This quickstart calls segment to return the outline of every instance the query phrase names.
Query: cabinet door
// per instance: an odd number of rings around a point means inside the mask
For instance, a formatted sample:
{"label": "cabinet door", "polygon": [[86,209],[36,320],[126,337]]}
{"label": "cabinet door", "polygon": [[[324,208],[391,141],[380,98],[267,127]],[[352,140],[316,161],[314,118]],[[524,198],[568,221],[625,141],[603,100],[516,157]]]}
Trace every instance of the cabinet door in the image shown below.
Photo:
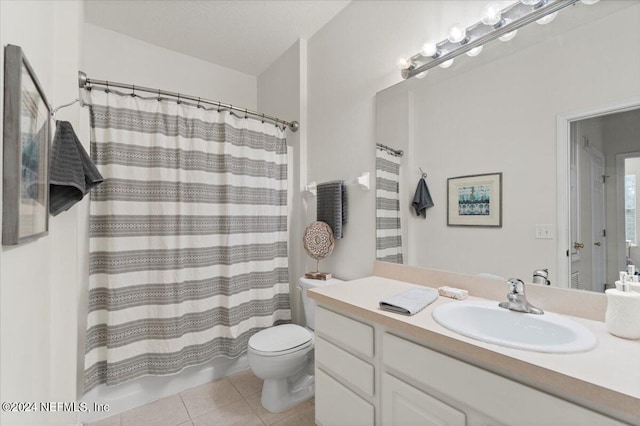
{"label": "cabinet door", "polygon": [[386,373],[383,377],[382,392],[382,416],[384,425],[403,426],[463,426],[467,423],[465,414],[449,406],[416,388]]}
{"label": "cabinet door", "polygon": [[375,415],[374,406],[369,403],[360,397],[319,368],[315,368],[316,376],[316,399],[315,403],[316,411],[316,422],[323,426],[337,426],[341,425],[350,426],[373,426],[375,422]]}

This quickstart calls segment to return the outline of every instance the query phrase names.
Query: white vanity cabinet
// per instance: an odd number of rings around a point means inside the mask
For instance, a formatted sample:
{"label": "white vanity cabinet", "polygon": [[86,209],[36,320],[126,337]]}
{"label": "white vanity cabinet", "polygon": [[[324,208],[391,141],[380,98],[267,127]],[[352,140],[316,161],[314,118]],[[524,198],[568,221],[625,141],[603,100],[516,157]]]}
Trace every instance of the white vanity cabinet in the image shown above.
{"label": "white vanity cabinet", "polygon": [[374,327],[320,307],[316,307],[315,372],[316,402],[316,423],[323,426],[337,425],[366,426],[374,425],[376,414],[374,352]]}
{"label": "white vanity cabinet", "polygon": [[346,314],[319,307],[316,312],[316,423],[321,426],[344,425],[438,425],[442,426],[557,425],[623,425],[618,421],[577,405],[443,354],[417,343],[396,335],[393,330],[373,322],[369,324]]}

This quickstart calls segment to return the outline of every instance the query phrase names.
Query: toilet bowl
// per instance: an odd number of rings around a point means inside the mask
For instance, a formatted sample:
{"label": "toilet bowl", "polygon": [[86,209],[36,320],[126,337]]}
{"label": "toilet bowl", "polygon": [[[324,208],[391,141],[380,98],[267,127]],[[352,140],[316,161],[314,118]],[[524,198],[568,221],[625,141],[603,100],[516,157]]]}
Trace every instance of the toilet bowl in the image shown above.
{"label": "toilet bowl", "polygon": [[306,289],[342,282],[337,279],[324,281],[301,278],[298,287],[301,293],[308,328],[293,324],[287,324],[270,327],[255,334],[248,341],[248,359],[250,367],[256,376],[264,380],[261,399],[262,405],[269,411],[275,413],[281,412],[314,396],[314,339],[313,328],[315,324],[315,302],[306,295]]}

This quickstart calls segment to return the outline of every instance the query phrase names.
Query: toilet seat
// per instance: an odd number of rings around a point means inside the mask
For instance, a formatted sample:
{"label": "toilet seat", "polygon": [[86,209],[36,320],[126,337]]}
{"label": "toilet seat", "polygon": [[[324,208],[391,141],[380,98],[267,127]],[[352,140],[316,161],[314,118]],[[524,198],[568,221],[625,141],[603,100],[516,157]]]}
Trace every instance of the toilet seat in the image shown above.
{"label": "toilet seat", "polygon": [[285,324],[264,329],[253,335],[249,340],[248,345],[250,350],[257,354],[265,356],[278,356],[305,349],[313,345],[313,333],[307,329],[298,325],[292,324]]}

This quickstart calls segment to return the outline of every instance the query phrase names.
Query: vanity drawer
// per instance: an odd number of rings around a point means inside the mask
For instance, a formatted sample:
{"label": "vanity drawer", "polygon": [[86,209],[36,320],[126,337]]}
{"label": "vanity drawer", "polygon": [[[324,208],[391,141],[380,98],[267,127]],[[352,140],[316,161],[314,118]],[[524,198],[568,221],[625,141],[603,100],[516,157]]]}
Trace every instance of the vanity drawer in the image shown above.
{"label": "vanity drawer", "polygon": [[383,346],[382,353],[384,365],[402,374],[422,387],[435,390],[453,400],[462,402],[478,411],[508,424],[529,425],[553,424],[572,425],[621,425],[621,423],[595,412],[468,364],[388,333],[383,335]]}
{"label": "vanity drawer", "polygon": [[366,362],[319,337],[315,343],[315,353],[316,361],[356,388],[361,391],[366,395],[373,396],[374,392],[374,367]]}
{"label": "vanity drawer", "polygon": [[316,380],[315,384],[316,390],[316,420],[318,424],[323,426],[342,425],[346,423],[353,426],[360,425],[372,426],[375,422],[375,413],[374,406],[358,396],[319,368],[315,368]]}
{"label": "vanity drawer", "polygon": [[342,348],[359,353],[370,358],[374,356],[374,329],[370,326],[320,307],[317,307],[315,315],[316,331],[322,333],[332,341]]}

